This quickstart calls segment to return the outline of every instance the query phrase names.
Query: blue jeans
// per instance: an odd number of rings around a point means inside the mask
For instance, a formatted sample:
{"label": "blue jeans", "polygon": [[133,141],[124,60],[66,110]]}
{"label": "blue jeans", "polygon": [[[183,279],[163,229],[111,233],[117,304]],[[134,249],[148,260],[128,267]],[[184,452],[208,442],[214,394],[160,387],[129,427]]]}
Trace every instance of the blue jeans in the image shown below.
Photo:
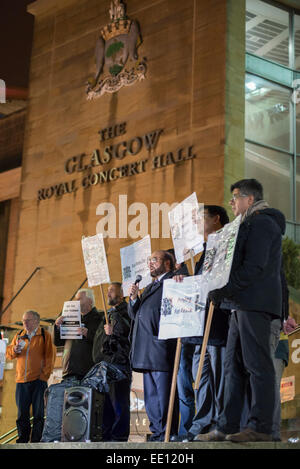
{"label": "blue jeans", "polygon": [[[31,442],[39,442],[42,436],[44,421],[44,393],[47,387],[47,382],[39,380],[35,380],[35,381],[23,383],[17,383],[16,388],[16,402],[18,409],[17,427],[18,431],[18,442],[28,442],[30,438],[30,431],[31,435]],[[33,422],[32,433],[31,431],[30,422],[30,408],[32,404]]]}
{"label": "blue jeans", "polygon": [[[223,409],[224,383],[224,369],[225,347],[212,345],[207,345],[207,347],[198,391],[195,389],[196,407],[196,414],[193,420],[192,425],[189,431],[195,435],[209,431],[215,427],[217,420]],[[199,364],[202,345],[196,345],[193,360],[193,373],[194,381],[196,380]]]}
{"label": "blue jeans", "polygon": [[180,423],[178,434],[181,435],[185,435],[189,430],[192,424],[193,419],[195,415],[195,402],[193,384],[192,365],[195,346],[194,344],[182,344],[180,362],[177,378],[177,385],[179,401]]}

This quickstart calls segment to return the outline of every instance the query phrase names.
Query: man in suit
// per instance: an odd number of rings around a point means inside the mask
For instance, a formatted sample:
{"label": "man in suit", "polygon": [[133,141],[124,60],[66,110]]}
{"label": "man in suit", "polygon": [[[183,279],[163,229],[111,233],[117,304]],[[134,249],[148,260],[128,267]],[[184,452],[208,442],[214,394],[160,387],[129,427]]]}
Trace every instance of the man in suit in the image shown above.
{"label": "man in suit", "polygon": [[[145,407],[150,423],[151,441],[163,441],[165,436],[171,385],[176,347],[176,339],[158,340],[163,281],[173,276],[174,264],[174,258],[169,252],[160,250],[154,252],[149,259],[149,267],[153,282],[146,287],[142,295],[138,296],[139,290],[137,285],[132,285],[129,292],[130,298],[128,311],[129,315],[134,322],[132,337],[131,358],[132,370],[143,373]],[[176,399],[171,430],[171,435],[177,433],[178,421],[178,401]]]}

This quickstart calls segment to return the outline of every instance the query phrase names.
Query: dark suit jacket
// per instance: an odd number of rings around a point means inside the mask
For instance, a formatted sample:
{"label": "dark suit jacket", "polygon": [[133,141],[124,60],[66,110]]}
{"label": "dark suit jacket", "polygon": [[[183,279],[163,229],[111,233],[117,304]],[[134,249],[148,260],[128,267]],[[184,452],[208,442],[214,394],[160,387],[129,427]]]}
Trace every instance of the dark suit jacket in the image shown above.
{"label": "dark suit jacket", "polygon": [[174,272],[169,272],[155,285],[150,284],[146,287],[140,298],[138,297],[135,303],[129,302],[128,311],[129,316],[134,322],[132,335],[131,358],[132,369],[139,372],[146,371],[169,371],[173,369],[177,339],[162,340],[158,339],[161,305],[163,281],[174,276]]}

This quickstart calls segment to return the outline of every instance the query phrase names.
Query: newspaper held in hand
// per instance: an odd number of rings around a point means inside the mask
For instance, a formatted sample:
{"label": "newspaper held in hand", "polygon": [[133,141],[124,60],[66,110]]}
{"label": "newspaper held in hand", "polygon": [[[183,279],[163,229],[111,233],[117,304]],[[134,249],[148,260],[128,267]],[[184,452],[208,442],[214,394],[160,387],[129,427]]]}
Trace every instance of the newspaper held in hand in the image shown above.
{"label": "newspaper held in hand", "polygon": [[80,333],[78,329],[82,327],[81,322],[81,316],[80,301],[66,301],[64,303],[62,315],[63,321],[60,327],[60,338],[65,340],[70,339],[82,339],[82,335]]}
{"label": "newspaper held in hand", "polygon": [[122,282],[124,296],[129,296],[129,288],[135,281],[139,274],[143,279],[138,283],[141,289],[147,286],[151,281],[151,277],[148,264],[148,259],[151,255],[151,245],[150,236],[148,235],[142,239],[126,247],[120,249],[120,253],[122,270],[122,276],[123,284]]}
{"label": "newspaper held in hand", "polygon": [[173,242],[176,260],[177,263],[181,263],[190,258],[191,250],[194,256],[203,250],[204,234],[204,220],[203,216],[204,212],[204,204],[198,204],[196,193],[194,192],[182,202],[169,212],[169,221]]}
{"label": "newspaper held in hand", "polygon": [[241,217],[239,216],[233,222],[226,225],[216,233],[209,235],[204,260],[202,275],[184,278],[183,283],[177,283],[174,279],[165,280],[163,290],[159,335],[159,339],[164,339],[195,336],[203,336],[204,331],[205,313],[205,307],[209,291],[214,289],[221,288],[227,284],[229,279]]}
{"label": "newspaper held in hand", "polygon": [[87,276],[88,280],[88,286],[91,287],[99,285],[106,283],[110,283],[110,279],[106,255],[103,236],[101,233],[94,236],[82,238],[82,247],[85,266]]}

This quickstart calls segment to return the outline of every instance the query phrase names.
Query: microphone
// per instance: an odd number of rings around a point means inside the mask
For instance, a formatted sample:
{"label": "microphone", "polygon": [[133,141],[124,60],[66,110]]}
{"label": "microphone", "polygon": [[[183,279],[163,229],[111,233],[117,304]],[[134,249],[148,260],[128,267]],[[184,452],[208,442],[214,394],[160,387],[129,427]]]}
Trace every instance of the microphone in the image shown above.
{"label": "microphone", "polygon": [[[136,279],[134,283],[134,285],[136,285],[142,280],[142,276],[141,275],[137,275]],[[131,300],[131,295],[129,297]]]}
{"label": "microphone", "polygon": [[136,279],[134,283],[136,285],[142,280],[142,276],[141,275],[137,275]]}

